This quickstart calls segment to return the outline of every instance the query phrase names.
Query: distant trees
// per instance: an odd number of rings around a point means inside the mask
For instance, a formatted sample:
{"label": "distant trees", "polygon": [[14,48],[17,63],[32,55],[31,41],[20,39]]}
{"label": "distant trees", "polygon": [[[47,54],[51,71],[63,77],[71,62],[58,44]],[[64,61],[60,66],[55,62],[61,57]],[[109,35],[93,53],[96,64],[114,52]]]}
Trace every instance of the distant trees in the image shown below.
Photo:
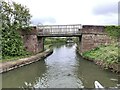
{"label": "distant trees", "polygon": [[19,56],[24,54],[25,52],[23,45],[23,43],[21,39],[21,37],[17,31],[17,30],[22,28],[24,27],[28,27],[30,23],[31,15],[29,13],[29,9],[27,7],[20,4],[14,2],[8,3],[4,1],[1,1],[0,4],[1,8],[0,6],[0,15],[1,13],[0,17],[1,15],[2,28],[0,28],[0,31],[2,36],[1,40],[3,42],[1,43],[2,47],[2,52],[3,58],[6,56]]}

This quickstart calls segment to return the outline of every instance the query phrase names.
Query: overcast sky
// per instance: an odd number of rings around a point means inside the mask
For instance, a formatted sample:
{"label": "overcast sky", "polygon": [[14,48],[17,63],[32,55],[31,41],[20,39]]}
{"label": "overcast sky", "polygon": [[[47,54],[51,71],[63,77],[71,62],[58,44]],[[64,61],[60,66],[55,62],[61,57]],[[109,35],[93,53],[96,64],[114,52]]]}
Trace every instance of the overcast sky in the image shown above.
{"label": "overcast sky", "polygon": [[27,6],[30,10],[30,14],[32,15],[32,20],[31,20],[33,24],[39,24],[37,23],[48,24],[71,24],[94,25],[117,25],[118,23],[118,2],[119,0],[11,0],[19,3],[20,3]]}

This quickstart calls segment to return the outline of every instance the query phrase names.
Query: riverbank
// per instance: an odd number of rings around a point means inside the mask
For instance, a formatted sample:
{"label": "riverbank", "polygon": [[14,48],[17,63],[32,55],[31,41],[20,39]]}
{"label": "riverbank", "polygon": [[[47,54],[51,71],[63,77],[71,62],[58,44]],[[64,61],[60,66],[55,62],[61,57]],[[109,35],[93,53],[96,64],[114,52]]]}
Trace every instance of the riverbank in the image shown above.
{"label": "riverbank", "polygon": [[3,62],[0,63],[0,73],[3,73],[17,68],[27,65],[40,60],[41,59],[46,57],[50,55],[51,53],[52,55],[53,50],[51,49],[49,49],[41,53],[39,53],[35,55],[25,58],[19,59],[15,61]]}
{"label": "riverbank", "polygon": [[94,60],[96,59],[86,57],[81,55],[83,59],[84,58],[86,60],[94,62],[95,64],[100,66],[102,68],[110,70],[113,72],[120,73],[119,66],[120,68],[120,65],[117,63],[110,64],[108,65],[104,62],[101,60]]}
{"label": "riverbank", "polygon": [[85,59],[91,61],[105,69],[108,69],[114,72],[119,73],[120,72],[118,60],[118,45],[116,44],[117,45],[113,44],[115,45],[109,45],[107,46],[103,45],[96,48],[92,50],[85,52],[81,54],[80,55]]}

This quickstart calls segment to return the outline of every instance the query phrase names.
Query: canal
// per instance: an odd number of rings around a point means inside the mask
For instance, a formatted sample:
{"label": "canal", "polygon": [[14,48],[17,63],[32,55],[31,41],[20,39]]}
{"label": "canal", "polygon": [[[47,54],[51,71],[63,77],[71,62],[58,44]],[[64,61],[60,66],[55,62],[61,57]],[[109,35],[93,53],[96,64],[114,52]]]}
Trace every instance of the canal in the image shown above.
{"label": "canal", "polygon": [[100,67],[96,65],[92,62],[82,59],[76,51],[76,44],[65,44],[63,45],[58,45],[54,46],[54,49],[52,54],[46,58],[32,64],[16,69],[3,74],[2,77],[3,81],[3,88],[15,88],[31,86],[37,88],[94,88],[94,81],[96,80],[100,82],[103,86],[108,87],[112,87],[116,86],[117,82],[117,76],[115,73],[109,72],[111,71],[101,69]]}

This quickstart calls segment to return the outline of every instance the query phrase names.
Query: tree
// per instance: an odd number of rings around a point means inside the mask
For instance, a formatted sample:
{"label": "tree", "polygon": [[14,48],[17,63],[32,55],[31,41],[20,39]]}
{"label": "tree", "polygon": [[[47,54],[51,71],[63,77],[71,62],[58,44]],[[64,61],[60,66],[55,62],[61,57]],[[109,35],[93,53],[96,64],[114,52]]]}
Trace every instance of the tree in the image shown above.
{"label": "tree", "polygon": [[4,1],[2,1],[0,5],[2,5],[2,7],[0,8],[2,27],[0,31],[1,31],[2,37],[2,52],[3,58],[6,56],[17,56],[24,55],[25,52],[23,44],[21,37],[18,32],[17,30],[19,29],[19,30],[25,27],[28,27],[30,23],[31,15],[29,13],[29,9],[27,7],[20,4],[14,2],[10,3],[8,1],[8,3]]}

